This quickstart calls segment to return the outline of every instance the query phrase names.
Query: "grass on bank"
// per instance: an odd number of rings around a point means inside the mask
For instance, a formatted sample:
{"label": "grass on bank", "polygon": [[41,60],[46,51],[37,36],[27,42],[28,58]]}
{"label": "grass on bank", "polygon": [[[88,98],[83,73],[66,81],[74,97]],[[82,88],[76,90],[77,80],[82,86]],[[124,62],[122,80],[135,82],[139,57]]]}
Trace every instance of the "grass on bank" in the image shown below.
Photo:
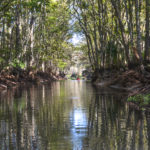
{"label": "grass on bank", "polygon": [[137,95],[128,97],[127,101],[129,102],[133,102],[139,104],[141,106],[150,105],[150,94],[139,94]]}

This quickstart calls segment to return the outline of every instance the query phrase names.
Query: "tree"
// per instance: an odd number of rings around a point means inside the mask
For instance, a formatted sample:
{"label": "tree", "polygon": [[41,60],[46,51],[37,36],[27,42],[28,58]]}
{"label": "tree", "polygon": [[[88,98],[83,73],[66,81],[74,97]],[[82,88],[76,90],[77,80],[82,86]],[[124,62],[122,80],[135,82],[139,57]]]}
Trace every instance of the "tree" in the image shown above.
{"label": "tree", "polygon": [[146,0],[146,16],[145,21],[146,19],[145,32],[146,32],[145,35],[146,33],[145,38],[145,54],[144,58],[146,61],[149,60],[150,45],[150,1],[148,0]]}
{"label": "tree", "polygon": [[[94,1],[90,0],[70,0],[70,5],[72,14],[80,26],[80,30],[84,35],[86,39],[88,49],[88,53],[91,64],[95,70],[96,68],[100,69],[104,69],[109,67],[113,68],[114,67],[126,67],[124,66],[133,67],[137,65],[142,65],[141,70],[143,67],[143,57],[145,54],[145,59],[148,59],[149,45],[149,6],[148,8],[149,1],[145,1],[145,3],[140,0],[133,1],[129,0],[116,0],[118,1],[110,0],[105,1],[99,0]],[[144,24],[146,20],[146,25]],[[145,30],[143,29],[145,25]],[[145,52],[144,50],[145,47]]]}
{"label": "tree", "polygon": [[[0,35],[1,42],[0,45],[0,63],[1,69],[7,66],[15,66],[23,63],[26,69],[32,68],[36,68],[36,70],[41,70],[46,71],[49,67],[53,67],[55,66],[51,66],[54,60],[60,58],[58,59],[65,60],[62,57],[62,53],[65,53],[64,49],[67,51],[67,48],[64,48],[64,46],[68,39],[71,38],[69,23],[70,18],[69,11],[66,1],[40,0],[16,0],[6,1],[2,0],[0,3],[0,14],[1,18],[0,23],[0,31],[3,31]],[[65,46],[69,48],[69,44]],[[55,67],[58,67],[57,64]]]}

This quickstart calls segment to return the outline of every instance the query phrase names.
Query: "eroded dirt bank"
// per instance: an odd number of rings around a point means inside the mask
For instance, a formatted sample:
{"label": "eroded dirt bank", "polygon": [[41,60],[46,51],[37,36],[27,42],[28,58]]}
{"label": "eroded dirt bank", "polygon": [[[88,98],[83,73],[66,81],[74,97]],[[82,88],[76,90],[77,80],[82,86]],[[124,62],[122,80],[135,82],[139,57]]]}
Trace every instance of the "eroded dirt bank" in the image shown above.
{"label": "eroded dirt bank", "polygon": [[7,88],[15,87],[22,84],[31,83],[42,83],[51,82],[57,80],[57,76],[51,73],[46,73],[38,71],[30,70],[26,71],[21,69],[13,68],[11,68],[11,69],[3,71],[1,71],[0,76],[0,91],[5,90],[9,89]]}
{"label": "eroded dirt bank", "polygon": [[117,89],[119,91],[123,91],[128,93],[128,96],[130,96],[138,94],[144,94],[150,92],[150,71],[147,69],[145,74],[141,73],[138,68],[137,68],[133,70],[119,71],[104,71],[103,73],[99,73],[98,77],[92,82],[96,85],[103,87],[109,87]]}

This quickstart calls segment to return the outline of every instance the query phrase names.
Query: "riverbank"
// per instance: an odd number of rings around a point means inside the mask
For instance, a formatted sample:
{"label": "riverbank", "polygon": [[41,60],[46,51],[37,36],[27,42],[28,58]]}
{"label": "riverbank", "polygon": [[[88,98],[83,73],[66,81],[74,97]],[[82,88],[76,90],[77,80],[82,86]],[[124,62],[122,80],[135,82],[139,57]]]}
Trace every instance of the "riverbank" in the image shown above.
{"label": "riverbank", "polygon": [[12,68],[8,70],[5,70],[1,71],[0,76],[0,91],[5,90],[7,90],[9,88],[16,87],[22,84],[25,85],[23,84],[30,83],[44,83],[51,82],[57,80],[57,76],[51,73],[44,72],[40,71],[29,70],[25,70],[18,68]]}
{"label": "riverbank", "polygon": [[[93,81],[94,85],[104,88],[104,87],[108,87],[113,89],[119,92],[123,92],[127,94],[127,98],[141,94],[149,94],[150,92],[150,69],[146,68],[146,74],[141,73],[138,68],[123,71],[125,70],[116,71],[118,70],[107,70],[100,72],[94,77]],[[28,70],[28,71],[16,68],[12,68],[8,70],[1,71],[0,76],[0,91],[6,90],[13,87],[17,87],[21,85],[24,85],[28,83],[39,83],[41,84],[51,82],[60,79],[54,74],[50,73],[31,70]],[[132,103],[140,104],[135,101]]]}
{"label": "riverbank", "polygon": [[[103,87],[109,87],[115,89],[119,91],[125,92],[127,95],[127,99],[130,97],[138,95],[145,95],[150,93],[150,70],[148,67],[144,69],[146,73],[141,73],[139,68],[132,69],[124,71],[116,71],[118,70],[109,71],[107,70],[102,72],[97,75],[97,79],[95,79],[93,83],[98,86]],[[133,103],[140,104],[138,103],[140,102],[136,103],[136,99]],[[146,106],[150,104],[145,105]]]}

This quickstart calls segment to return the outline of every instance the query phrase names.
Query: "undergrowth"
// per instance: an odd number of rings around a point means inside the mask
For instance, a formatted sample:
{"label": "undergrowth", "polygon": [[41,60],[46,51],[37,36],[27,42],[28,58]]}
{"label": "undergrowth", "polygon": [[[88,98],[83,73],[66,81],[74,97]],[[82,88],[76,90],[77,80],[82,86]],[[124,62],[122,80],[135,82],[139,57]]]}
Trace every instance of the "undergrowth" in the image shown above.
{"label": "undergrowth", "polygon": [[137,95],[128,97],[127,101],[129,102],[133,102],[137,103],[141,106],[145,105],[149,105],[150,103],[150,94],[139,94]]}

